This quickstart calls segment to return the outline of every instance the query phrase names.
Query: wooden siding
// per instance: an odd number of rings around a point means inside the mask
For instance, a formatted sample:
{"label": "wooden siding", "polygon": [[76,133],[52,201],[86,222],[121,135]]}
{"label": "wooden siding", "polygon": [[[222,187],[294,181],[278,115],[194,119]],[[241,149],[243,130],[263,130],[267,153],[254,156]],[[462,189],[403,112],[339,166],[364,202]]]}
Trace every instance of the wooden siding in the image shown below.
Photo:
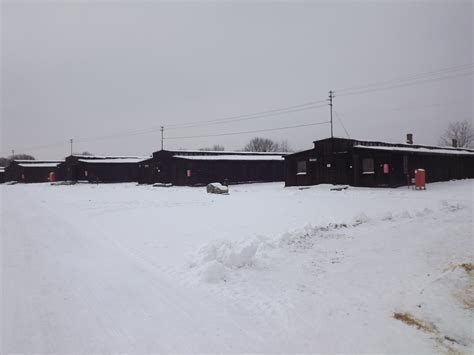
{"label": "wooden siding", "polygon": [[49,182],[49,174],[52,172],[58,175],[58,167],[48,167],[36,166],[22,167],[16,162],[13,160],[5,170],[5,181],[17,181],[23,183],[32,183]]}
{"label": "wooden siding", "polygon": [[186,185],[190,186],[203,185],[213,182],[229,183],[231,184],[249,182],[266,182],[283,181],[283,161],[264,161],[214,160],[190,160],[174,158],[172,166],[173,184],[178,185]]}
{"label": "wooden siding", "polygon": [[[415,146],[407,151],[382,149],[384,147],[400,147],[407,148],[407,145],[378,142],[361,142],[349,139],[334,138],[313,142],[315,148],[289,155],[285,159],[285,186],[300,186],[322,184],[344,184],[356,186],[376,187],[399,186],[406,185],[414,175],[415,169],[425,169],[427,182],[444,181],[453,179],[474,178],[474,155],[465,154],[460,150],[460,154],[438,153],[435,147],[431,153],[426,146]],[[363,172],[363,159],[373,159],[373,172]],[[307,174],[297,174],[297,167],[298,161],[306,161],[307,167]],[[366,148],[358,144],[366,144]],[[415,148],[422,148],[418,152]],[[376,149],[378,145],[381,149]]]}
{"label": "wooden siding", "polygon": [[[100,160],[93,157],[86,157],[70,156],[59,166],[58,179],[69,181],[78,181],[101,182],[107,183],[120,182],[137,182],[139,173],[138,163],[106,162],[101,163]],[[82,159],[93,159],[98,162],[89,162],[79,161]]]}
{"label": "wooden siding", "polygon": [[[237,156],[242,155],[242,153],[236,152],[212,152],[190,151],[170,151],[162,150],[154,153],[152,159],[146,162],[142,162],[140,167],[139,178],[139,183],[171,183],[175,185],[184,185],[189,186],[204,185],[212,182],[231,183],[284,181],[284,160],[239,160]],[[236,156],[235,160],[217,159],[208,160],[204,159],[185,159],[186,156],[194,157],[201,156],[220,156],[218,155]],[[181,156],[176,158],[175,154]]]}

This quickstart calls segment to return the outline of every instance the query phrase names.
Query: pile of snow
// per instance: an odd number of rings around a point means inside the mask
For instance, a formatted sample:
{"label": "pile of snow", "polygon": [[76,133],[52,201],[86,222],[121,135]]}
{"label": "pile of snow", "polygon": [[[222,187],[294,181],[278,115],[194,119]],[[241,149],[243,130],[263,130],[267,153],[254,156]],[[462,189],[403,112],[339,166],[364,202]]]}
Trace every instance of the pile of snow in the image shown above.
{"label": "pile of snow", "polygon": [[[190,267],[197,272],[198,277],[201,281],[213,283],[220,282],[227,282],[232,274],[243,268],[250,268],[263,263],[262,257],[267,256],[266,252],[278,249],[284,249],[289,252],[301,251],[313,249],[318,242],[322,240],[347,238],[351,229],[356,228],[368,223],[396,222],[405,219],[421,218],[435,212],[428,208],[410,211],[404,209],[397,213],[388,212],[378,217],[370,217],[362,212],[354,216],[350,222],[331,223],[324,225],[316,225],[308,224],[302,228],[286,232],[275,238],[270,238],[259,236],[238,241],[218,240],[207,244],[200,248],[196,254],[191,257]],[[442,201],[440,211],[456,211],[462,208],[458,203],[451,203]]]}
{"label": "pile of snow", "polygon": [[190,266],[198,269],[201,280],[209,282],[227,281],[227,277],[230,271],[255,265],[257,252],[262,245],[262,241],[256,240],[250,240],[238,242],[233,242],[225,240],[219,240],[208,244],[202,247],[198,252],[194,260]]}

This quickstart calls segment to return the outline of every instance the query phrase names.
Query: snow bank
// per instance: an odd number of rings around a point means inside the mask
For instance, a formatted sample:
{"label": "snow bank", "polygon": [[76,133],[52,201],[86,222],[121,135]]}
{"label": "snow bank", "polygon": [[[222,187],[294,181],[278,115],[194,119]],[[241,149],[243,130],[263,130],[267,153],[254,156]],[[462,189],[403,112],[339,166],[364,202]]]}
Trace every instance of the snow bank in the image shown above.
{"label": "snow bank", "polygon": [[194,260],[190,266],[198,269],[198,273],[202,280],[210,282],[227,281],[227,276],[230,271],[255,265],[257,252],[264,242],[260,239],[242,241],[237,243],[225,240],[221,240],[209,243],[201,248],[198,252]]}
{"label": "snow bank", "polygon": [[196,272],[200,280],[211,283],[228,281],[232,273],[237,272],[241,269],[246,268],[252,268],[264,263],[262,259],[266,256],[266,252],[277,249],[283,249],[287,251],[295,251],[313,248],[318,239],[339,238],[344,237],[344,233],[335,233],[336,231],[358,226],[370,220],[365,214],[359,214],[352,223],[332,223],[322,226],[312,226],[310,223],[303,228],[284,233],[280,236],[276,238],[270,239],[260,236],[235,242],[224,240],[218,240],[207,244],[200,248],[190,263],[190,267]]}
{"label": "snow bank", "polygon": [[[316,225],[308,224],[301,228],[286,232],[275,238],[268,238],[261,236],[239,241],[219,240],[209,243],[200,248],[196,254],[191,258],[190,267],[198,274],[198,278],[202,281],[213,283],[229,280],[232,274],[243,268],[252,268],[258,265],[263,265],[263,257],[267,256],[266,252],[277,249],[295,252],[314,249],[319,240],[347,238],[351,229],[356,228],[368,223],[396,222],[405,219],[422,218],[435,212],[429,208],[408,210],[404,209],[397,212],[388,212],[381,215],[372,217],[363,212],[357,214],[348,222],[329,223],[325,225]],[[457,203],[449,203],[444,200],[441,204],[440,211],[455,211],[461,208]]]}

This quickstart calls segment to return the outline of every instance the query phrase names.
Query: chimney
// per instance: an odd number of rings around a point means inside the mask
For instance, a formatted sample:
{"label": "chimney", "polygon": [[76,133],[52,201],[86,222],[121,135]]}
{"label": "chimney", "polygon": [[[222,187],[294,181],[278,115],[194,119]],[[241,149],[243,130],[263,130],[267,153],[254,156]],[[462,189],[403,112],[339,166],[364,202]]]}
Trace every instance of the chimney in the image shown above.
{"label": "chimney", "polygon": [[410,133],[406,135],[406,143],[409,144],[413,144],[413,134]]}
{"label": "chimney", "polygon": [[455,148],[459,145],[457,143],[457,139],[452,139],[452,147],[456,147]]}

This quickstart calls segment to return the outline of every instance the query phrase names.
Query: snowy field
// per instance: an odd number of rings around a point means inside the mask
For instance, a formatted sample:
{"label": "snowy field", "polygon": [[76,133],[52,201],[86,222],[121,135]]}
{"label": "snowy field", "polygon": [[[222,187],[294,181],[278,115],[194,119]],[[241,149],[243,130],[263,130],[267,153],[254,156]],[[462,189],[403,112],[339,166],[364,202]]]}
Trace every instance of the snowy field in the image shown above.
{"label": "snowy field", "polygon": [[428,184],[428,190],[350,188],[344,191],[330,191],[330,186],[319,186],[306,189],[284,188],[282,183],[231,186],[228,196],[206,194],[205,188],[136,186],[132,184],[53,186],[46,184],[1,186],[2,353],[119,353],[188,352],[327,352],[470,353],[474,352],[473,325],[474,292],[473,261],[473,180]]}

